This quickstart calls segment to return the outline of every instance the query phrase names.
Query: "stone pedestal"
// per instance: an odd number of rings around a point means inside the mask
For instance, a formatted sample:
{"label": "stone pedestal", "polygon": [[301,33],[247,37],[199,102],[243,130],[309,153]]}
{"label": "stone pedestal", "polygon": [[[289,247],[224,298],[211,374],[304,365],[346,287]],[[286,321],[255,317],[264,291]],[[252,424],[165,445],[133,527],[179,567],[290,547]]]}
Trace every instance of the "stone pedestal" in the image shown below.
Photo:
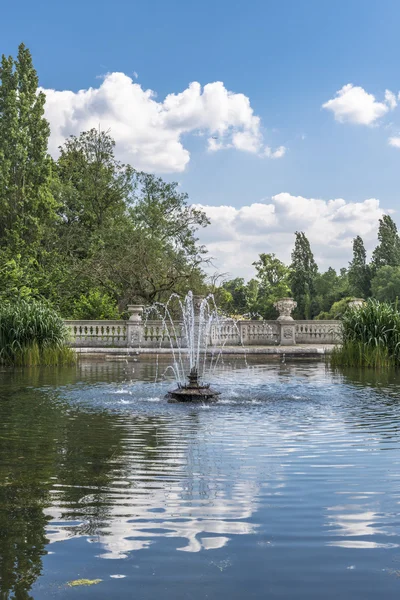
{"label": "stone pedestal", "polygon": [[291,346],[296,344],[295,330],[296,324],[291,315],[292,311],[296,308],[297,304],[292,298],[287,297],[281,299],[274,304],[279,313],[278,321],[280,328],[280,345]]}
{"label": "stone pedestal", "polygon": [[295,329],[296,325],[294,321],[290,322],[291,321],[280,321],[280,346],[291,346],[296,344]]}
{"label": "stone pedestal", "polygon": [[144,307],[143,305],[129,305],[128,304],[127,309],[130,314],[129,321],[134,322],[139,322],[142,320],[142,316]]}
{"label": "stone pedestal", "polygon": [[143,327],[142,316],[144,307],[141,305],[128,305],[127,309],[130,314],[130,318],[127,322],[127,343],[128,347],[140,347],[143,339]]}

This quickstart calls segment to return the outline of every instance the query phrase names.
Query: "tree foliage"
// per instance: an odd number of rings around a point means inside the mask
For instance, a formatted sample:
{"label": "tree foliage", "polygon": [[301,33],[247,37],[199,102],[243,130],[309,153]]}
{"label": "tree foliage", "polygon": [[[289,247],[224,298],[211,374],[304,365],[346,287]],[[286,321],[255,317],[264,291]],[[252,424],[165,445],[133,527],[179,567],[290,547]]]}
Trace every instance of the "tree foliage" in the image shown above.
{"label": "tree foliage", "polygon": [[353,258],[349,265],[348,275],[349,281],[349,288],[351,292],[355,297],[368,298],[371,292],[371,270],[367,262],[367,256],[362,237],[358,236],[353,241]]}
{"label": "tree foliage", "polygon": [[51,161],[47,153],[47,147],[50,130],[44,115],[45,96],[42,91],[38,93],[38,76],[33,66],[31,54],[22,43],[18,50],[18,55],[16,61],[11,57],[2,56],[0,72],[0,248],[6,248],[11,252],[19,251],[32,253],[37,252],[37,246],[42,240],[46,225],[55,218],[55,201],[50,191]]}
{"label": "tree foliage", "polygon": [[316,263],[308,240],[304,232],[295,232],[295,245],[291,257],[291,268],[290,283],[293,296],[297,303],[297,316],[301,319],[309,319],[314,316],[315,308],[311,305],[315,296],[315,280],[318,272],[318,268]]}
{"label": "tree foliage", "polygon": [[390,266],[386,265],[378,269],[371,283],[373,297],[382,302],[390,302],[394,303],[400,299],[400,266]]}
{"label": "tree foliage", "polygon": [[378,239],[379,243],[375,249],[372,256],[372,267],[374,272],[384,266],[389,266],[393,267],[400,266],[400,239],[398,234],[397,227],[392,218],[388,215],[384,215],[379,221]]}

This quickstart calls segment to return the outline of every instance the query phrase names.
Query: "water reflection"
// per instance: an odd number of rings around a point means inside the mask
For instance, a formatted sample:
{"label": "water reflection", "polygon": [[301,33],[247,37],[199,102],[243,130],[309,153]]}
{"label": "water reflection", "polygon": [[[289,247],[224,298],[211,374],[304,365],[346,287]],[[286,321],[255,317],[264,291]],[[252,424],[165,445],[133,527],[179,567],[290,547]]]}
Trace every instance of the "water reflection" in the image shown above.
{"label": "water reflection", "polygon": [[[75,430],[73,452],[79,457],[79,464],[91,465],[89,475],[70,462],[67,469],[63,465],[52,493],[52,506],[45,511],[53,520],[48,526],[47,536],[50,543],[65,540],[72,536],[90,536],[88,542],[100,544],[102,558],[124,558],[130,551],[145,549],[159,537],[176,538],[176,550],[196,553],[202,549],[220,548],[225,545],[231,535],[251,534],[256,526],[247,522],[257,507],[258,484],[242,477],[240,461],[222,447],[216,448],[202,429],[197,414],[189,415],[177,426],[168,419],[114,417],[113,427],[121,436],[120,442],[109,457],[96,457],[95,464],[101,464],[105,480],[96,481],[93,475],[93,456],[86,436],[79,438]],[[94,447],[99,448],[98,438]]]}
{"label": "water reflection", "polygon": [[[369,378],[368,382],[357,375],[330,373],[322,363],[258,365],[249,360],[250,369],[243,369],[243,364],[221,363],[216,383],[223,392],[219,404],[210,408],[169,405],[162,399],[169,383],[153,385],[155,370],[149,363],[123,365],[83,363],[79,369],[16,371],[4,371],[0,376],[0,581],[2,598],[30,598],[35,580],[46,581],[64,568],[63,556],[69,556],[70,564],[101,562],[100,572],[113,563],[98,559],[129,559],[137,551],[160,565],[165,559],[164,548],[174,555],[170,566],[176,578],[182,575],[174,569],[180,557],[218,556],[222,563],[232,559],[224,553],[234,547],[238,575],[247,576],[238,566],[251,559],[253,565],[263,565],[251,577],[263,581],[266,569],[273,568],[282,583],[292,577],[285,566],[293,549],[306,571],[318,562],[326,582],[332,575],[332,564],[340,564],[340,555],[325,552],[352,552],[351,564],[362,561],[358,551],[389,552],[399,547],[398,518],[400,459],[399,430],[400,404],[395,396],[399,378]],[[53,552],[55,571],[43,569],[44,555]],[[272,568],[261,553],[269,549]],[[79,542],[80,558],[70,557]],[[42,597],[36,583],[34,598]]]}

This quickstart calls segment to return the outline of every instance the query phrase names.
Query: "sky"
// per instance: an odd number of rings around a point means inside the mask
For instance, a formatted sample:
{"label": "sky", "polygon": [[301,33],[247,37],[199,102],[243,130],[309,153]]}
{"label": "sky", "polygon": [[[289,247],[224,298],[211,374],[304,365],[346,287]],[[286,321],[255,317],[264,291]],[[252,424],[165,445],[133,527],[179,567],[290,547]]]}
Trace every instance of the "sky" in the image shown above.
{"label": "sky", "polygon": [[229,0],[203,0],[200,4],[181,0],[112,1],[71,0],[67,3],[19,1],[17,13],[11,2],[2,7],[0,26],[0,53],[15,55],[20,41],[30,48],[41,86],[47,95],[46,112],[52,131],[49,148],[54,157],[66,137],[94,126],[109,130],[115,141],[119,159],[177,182],[193,203],[204,208],[212,224],[198,234],[213,258],[212,271],[249,279],[255,274],[252,264],[261,252],[272,252],[289,263],[296,230],[305,231],[321,269],[346,266],[351,257],[352,238],[361,234],[369,252],[375,247],[378,222],[383,213],[390,213],[399,226],[400,84],[398,73],[400,3],[396,0],[338,0],[334,3],[317,0]]}

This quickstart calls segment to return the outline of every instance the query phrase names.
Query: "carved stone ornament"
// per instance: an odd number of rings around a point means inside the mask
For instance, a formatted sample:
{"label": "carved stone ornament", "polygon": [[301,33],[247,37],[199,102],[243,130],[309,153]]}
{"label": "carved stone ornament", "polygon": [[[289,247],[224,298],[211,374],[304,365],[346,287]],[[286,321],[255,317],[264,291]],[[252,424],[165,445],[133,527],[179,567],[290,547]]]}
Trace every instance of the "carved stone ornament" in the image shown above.
{"label": "carved stone ornament", "polygon": [[292,311],[297,307],[297,303],[292,298],[286,297],[288,298],[283,298],[277,301],[273,306],[278,310],[279,314],[278,321],[292,321],[293,319],[291,315]]}
{"label": "carved stone ornament", "polygon": [[293,337],[293,330],[291,327],[287,327],[283,329],[283,335],[284,339],[292,339]]}

